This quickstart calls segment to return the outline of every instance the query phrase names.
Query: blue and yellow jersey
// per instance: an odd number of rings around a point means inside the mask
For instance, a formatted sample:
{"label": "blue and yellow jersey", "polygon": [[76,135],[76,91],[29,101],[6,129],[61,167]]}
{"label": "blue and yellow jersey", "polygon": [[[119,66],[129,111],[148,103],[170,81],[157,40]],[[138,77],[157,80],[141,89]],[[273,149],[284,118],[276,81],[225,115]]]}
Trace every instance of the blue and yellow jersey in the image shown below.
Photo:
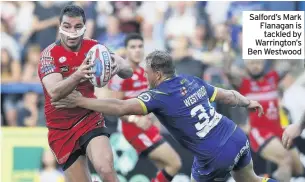
{"label": "blue and yellow jersey", "polygon": [[215,111],[214,107],[210,103],[214,101],[217,93],[217,88],[196,77],[184,75],[180,75],[164,81],[157,87],[148,91],[144,92],[137,97],[143,108],[146,113],[154,113],[160,121],[174,137],[179,142],[185,147],[192,151],[196,155],[209,159],[223,145],[232,134],[236,127],[233,122]]}

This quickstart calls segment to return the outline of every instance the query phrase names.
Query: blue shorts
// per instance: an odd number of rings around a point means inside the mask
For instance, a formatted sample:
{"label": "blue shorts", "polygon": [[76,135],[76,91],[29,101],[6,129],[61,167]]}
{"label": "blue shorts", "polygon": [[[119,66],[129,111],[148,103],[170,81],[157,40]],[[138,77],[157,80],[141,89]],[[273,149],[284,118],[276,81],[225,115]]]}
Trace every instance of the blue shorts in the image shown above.
{"label": "blue shorts", "polygon": [[213,160],[208,163],[206,161],[200,159],[200,156],[195,156],[192,168],[192,176],[197,182],[226,181],[227,178],[232,170],[238,170],[248,165],[251,161],[251,153],[248,139],[244,132],[238,127],[237,127],[226,143],[222,147],[219,153],[215,154],[216,156]]}

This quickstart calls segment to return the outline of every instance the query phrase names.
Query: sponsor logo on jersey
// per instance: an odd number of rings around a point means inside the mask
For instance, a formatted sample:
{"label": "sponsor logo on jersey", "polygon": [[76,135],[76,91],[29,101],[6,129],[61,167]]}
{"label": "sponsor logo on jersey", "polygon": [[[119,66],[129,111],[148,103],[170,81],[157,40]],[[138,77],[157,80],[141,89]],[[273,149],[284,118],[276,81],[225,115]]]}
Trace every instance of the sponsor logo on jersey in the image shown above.
{"label": "sponsor logo on jersey", "polygon": [[40,61],[53,61],[55,59],[53,57],[49,56],[44,56],[40,58]]}
{"label": "sponsor logo on jersey", "polygon": [[61,71],[62,72],[68,72],[69,71],[69,67],[67,66],[64,66],[60,67]]}
{"label": "sponsor logo on jersey", "polygon": [[142,83],[140,81],[136,81],[133,83],[133,87],[138,87],[142,86]]}
{"label": "sponsor logo on jersey", "polygon": [[67,59],[67,58],[63,56],[64,57],[60,57],[59,59],[59,62],[62,63],[66,61]]}
{"label": "sponsor logo on jersey", "polygon": [[48,74],[54,72],[54,71],[56,67],[53,65],[45,65],[40,67],[40,72],[44,74]]}
{"label": "sponsor logo on jersey", "polygon": [[151,97],[150,94],[146,93],[142,93],[142,94],[138,96],[138,98],[145,102],[146,102],[150,101]]}
{"label": "sponsor logo on jersey", "polygon": [[[54,64],[54,61],[52,59],[54,58],[50,57],[42,57],[41,60],[40,72],[44,74],[48,74],[54,72],[55,68],[56,68]],[[51,59],[46,59],[49,58]]]}
{"label": "sponsor logo on jersey", "polygon": [[133,73],[132,80],[138,80],[139,79],[138,75],[134,74]]}

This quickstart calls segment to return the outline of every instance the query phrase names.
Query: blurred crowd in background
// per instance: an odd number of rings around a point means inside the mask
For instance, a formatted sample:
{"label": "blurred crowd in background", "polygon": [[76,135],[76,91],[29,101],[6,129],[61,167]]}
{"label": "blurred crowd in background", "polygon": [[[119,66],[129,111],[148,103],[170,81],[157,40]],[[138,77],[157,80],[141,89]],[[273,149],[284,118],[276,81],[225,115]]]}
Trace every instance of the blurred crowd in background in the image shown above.
{"label": "blurred crowd in background", "polygon": [[[242,58],[242,11],[247,10],[280,10],[284,11],[297,10],[305,2],[262,2],[258,1],[252,2],[204,2],[123,2],[119,1],[113,2],[100,1],[96,2],[85,1],[79,2],[51,1],[31,2],[22,1],[18,2],[1,2],[1,84],[16,83],[25,85],[31,83],[40,84],[37,72],[40,52],[58,38],[59,13],[63,6],[70,3],[76,4],[84,8],[87,20],[85,37],[95,39],[104,44],[117,54],[124,56],[124,39],[127,34],[133,32],[141,33],[144,38],[145,55],[156,49],[167,50],[171,53],[174,59],[178,73],[185,73],[197,76],[214,85],[226,88],[232,88],[224,72],[224,66],[227,61],[233,61],[232,69],[242,77],[245,73],[245,64]],[[45,125],[43,106],[44,99],[42,94],[33,92],[22,93],[1,93],[1,125],[6,126],[17,126],[32,127]],[[304,92],[305,94],[304,60],[265,60],[265,69],[272,69],[281,70],[289,68],[290,73],[282,82],[280,88],[282,95],[283,106],[289,113],[305,112],[296,102],[300,101],[305,109]],[[222,105],[217,105],[218,110],[240,124],[247,124],[247,116],[243,110],[230,108]],[[108,92],[106,88],[96,90],[98,97],[107,97]]]}

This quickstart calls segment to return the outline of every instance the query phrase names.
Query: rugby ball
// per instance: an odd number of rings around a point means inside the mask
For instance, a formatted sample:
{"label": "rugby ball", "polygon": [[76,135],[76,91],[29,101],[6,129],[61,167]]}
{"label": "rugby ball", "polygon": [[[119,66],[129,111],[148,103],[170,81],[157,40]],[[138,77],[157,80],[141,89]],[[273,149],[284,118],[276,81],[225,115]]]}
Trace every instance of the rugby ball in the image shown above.
{"label": "rugby ball", "polygon": [[87,55],[87,57],[90,56],[89,63],[91,63],[94,65],[90,69],[94,71],[96,73],[94,73],[92,78],[90,78],[90,82],[96,87],[102,87],[106,85],[109,81],[111,78],[111,71],[112,64],[110,52],[109,52],[107,47],[103,45],[99,44],[97,44],[90,49]]}

